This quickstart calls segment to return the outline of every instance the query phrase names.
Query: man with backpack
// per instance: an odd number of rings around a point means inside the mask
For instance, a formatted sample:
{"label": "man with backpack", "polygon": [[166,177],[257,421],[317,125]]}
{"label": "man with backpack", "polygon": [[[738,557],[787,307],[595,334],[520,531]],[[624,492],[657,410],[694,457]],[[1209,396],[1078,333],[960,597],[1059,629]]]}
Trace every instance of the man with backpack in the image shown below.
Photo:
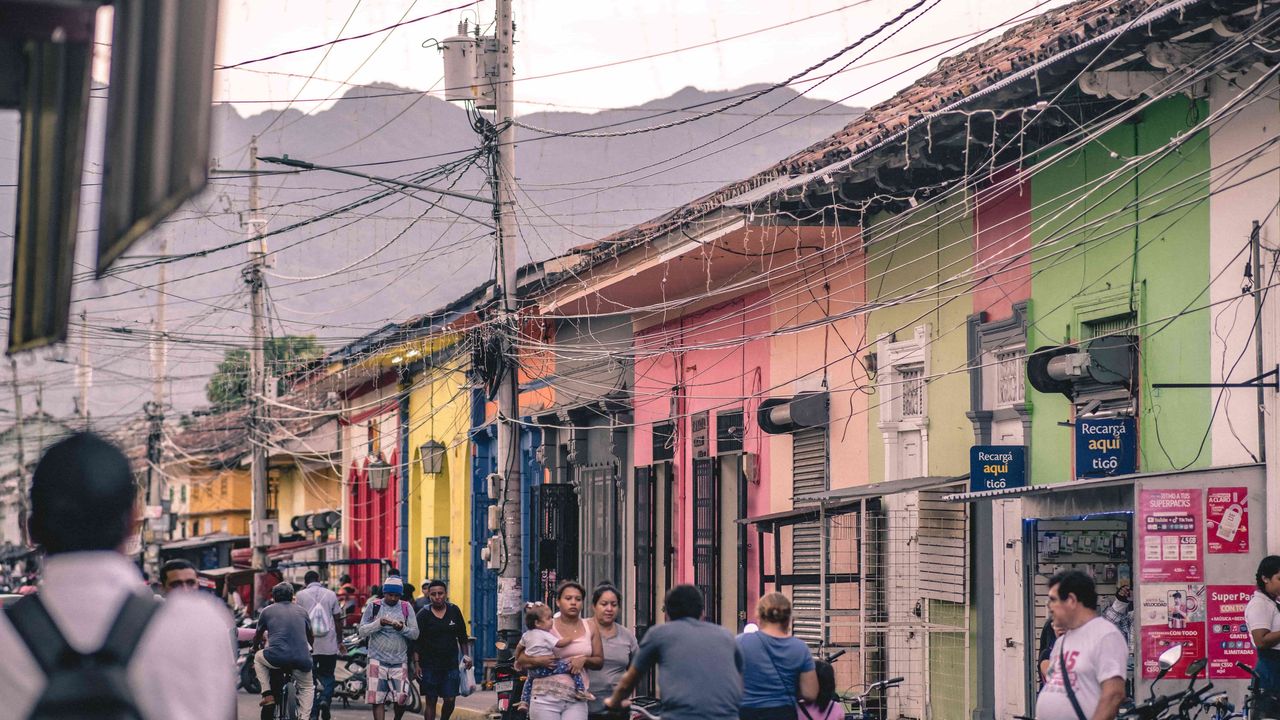
{"label": "man with backpack", "polygon": [[419,630],[414,613],[407,602],[402,602],[403,580],[394,574],[384,581],[381,598],[372,600],[366,606],[357,629],[360,637],[368,640],[368,659],[366,700],[373,708],[373,720],[384,720],[386,703],[395,703],[395,720],[401,720],[409,700],[409,651],[411,643],[418,637]]}
{"label": "man with backpack", "polygon": [[116,447],[91,433],[78,433],[50,447],[38,464],[31,483],[29,529],[32,540],[42,546],[47,558],[39,592],[7,608],[0,620],[0,695],[4,717],[40,720],[92,717],[104,720],[229,720],[235,716],[235,674],[226,643],[232,628],[228,613],[204,593],[174,593],[162,604],[145,587],[136,565],[119,551],[135,528],[135,483],[128,461]]}
{"label": "man with backpack", "polygon": [[305,588],[297,594],[297,604],[307,612],[314,636],[312,652],[313,676],[319,688],[317,701],[311,712],[310,720],[330,720],[330,703],[334,691],[336,662],[341,649],[340,631],[343,615],[336,593],[321,584],[319,572],[309,570],[304,577]]}

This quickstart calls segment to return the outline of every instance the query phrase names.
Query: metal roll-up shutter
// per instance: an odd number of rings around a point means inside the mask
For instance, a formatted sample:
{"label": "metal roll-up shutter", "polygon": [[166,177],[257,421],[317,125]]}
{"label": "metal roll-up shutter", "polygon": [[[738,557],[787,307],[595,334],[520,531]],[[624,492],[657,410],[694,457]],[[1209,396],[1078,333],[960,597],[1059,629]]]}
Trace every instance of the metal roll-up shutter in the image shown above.
{"label": "metal roll-up shutter", "polygon": [[[792,433],[793,453],[792,472],[794,497],[819,493],[828,489],[828,448],[827,427],[805,428]],[[793,588],[793,633],[812,647],[818,646],[822,641],[821,588],[817,583],[797,583]],[[821,569],[821,526],[816,522],[797,524],[792,531],[793,573],[818,575]]]}
{"label": "metal roll-up shutter", "polygon": [[920,491],[918,542],[920,556],[919,567],[929,571],[920,573],[920,592],[924,597],[955,603],[966,603],[969,580],[968,574],[967,505],[943,500],[947,492]]}

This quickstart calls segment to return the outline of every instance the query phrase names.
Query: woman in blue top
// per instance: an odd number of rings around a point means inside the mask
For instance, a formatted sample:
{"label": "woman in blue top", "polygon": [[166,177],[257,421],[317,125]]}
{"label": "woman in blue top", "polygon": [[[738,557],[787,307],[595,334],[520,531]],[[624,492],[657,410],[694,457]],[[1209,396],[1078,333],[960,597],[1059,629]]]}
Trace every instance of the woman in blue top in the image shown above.
{"label": "woman in blue top", "polygon": [[800,697],[810,703],[816,700],[819,690],[813,657],[805,643],[791,635],[791,603],[785,595],[775,592],[762,597],[757,606],[758,631],[740,634],[737,639],[744,661],[743,675],[744,689],[740,714],[741,720],[793,720],[797,719],[796,702]]}

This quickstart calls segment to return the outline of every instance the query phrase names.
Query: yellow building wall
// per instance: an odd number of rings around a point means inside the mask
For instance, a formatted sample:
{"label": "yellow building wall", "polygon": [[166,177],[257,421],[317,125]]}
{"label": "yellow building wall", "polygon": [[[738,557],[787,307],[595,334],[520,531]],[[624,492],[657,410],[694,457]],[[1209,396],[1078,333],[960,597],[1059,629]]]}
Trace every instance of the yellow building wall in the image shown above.
{"label": "yellow building wall", "polygon": [[322,511],[334,510],[342,511],[342,487],[337,467],[312,463],[301,465],[291,464],[272,469],[272,474],[277,483],[277,516],[280,520],[282,533],[292,532],[289,523],[294,517]]}
{"label": "yellow building wall", "polygon": [[[471,449],[468,437],[471,421],[470,393],[466,381],[464,363],[460,360],[451,360],[434,367],[428,367],[412,379],[409,400],[409,544],[407,578],[421,591],[427,577],[426,537],[449,537],[449,600],[459,606],[469,623],[471,603],[470,553],[471,493]],[[419,448],[430,439],[447,446],[441,473],[423,474]]]}
{"label": "yellow building wall", "polygon": [[202,535],[223,532],[240,535],[248,534],[248,522],[251,505],[250,473],[247,469],[215,469],[195,469],[190,472],[188,497],[190,522],[196,523],[191,529],[190,535]]}

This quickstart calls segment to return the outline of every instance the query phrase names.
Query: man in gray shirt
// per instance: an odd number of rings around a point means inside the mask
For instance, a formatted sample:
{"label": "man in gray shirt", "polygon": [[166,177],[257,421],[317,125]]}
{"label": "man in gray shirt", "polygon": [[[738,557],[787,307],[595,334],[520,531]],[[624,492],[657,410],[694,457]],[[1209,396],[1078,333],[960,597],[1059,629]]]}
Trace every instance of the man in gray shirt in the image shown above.
{"label": "man in gray shirt", "polygon": [[267,638],[266,645],[254,658],[254,668],[262,689],[263,698],[260,704],[265,708],[277,702],[271,687],[270,675],[272,671],[290,672],[297,683],[298,705],[300,717],[309,717],[312,704],[313,686],[310,645],[313,640],[312,630],[306,612],[294,602],[294,591],[291,583],[281,582],[272,589],[272,604],[264,608],[259,615],[253,646],[259,649],[265,632]]}
{"label": "man in gray shirt", "polygon": [[340,636],[343,616],[336,594],[320,583],[320,574],[312,569],[303,576],[306,587],[297,593],[297,603],[307,614],[312,623],[314,639],[312,653],[314,681],[319,685],[318,698],[309,718],[301,720],[330,720],[330,704],[335,685],[335,669],[340,649]]}
{"label": "man in gray shirt", "polygon": [[610,708],[621,707],[642,675],[656,666],[660,668],[659,683],[663,720],[737,720],[742,693],[743,659],[733,636],[727,629],[701,620],[704,604],[701,592],[693,585],[677,585],[665,597],[665,611],[668,622],[650,629],[643,639],[633,664],[624,675],[605,704]]}
{"label": "man in gray shirt", "polygon": [[360,637],[368,640],[368,658],[366,700],[373,708],[373,720],[384,720],[386,703],[395,703],[395,720],[402,718],[409,700],[409,674],[408,670],[409,650],[412,641],[418,637],[419,630],[414,612],[408,603],[402,601],[403,581],[399,576],[388,576],[382,587],[382,598],[371,600],[365,608],[357,629]]}

